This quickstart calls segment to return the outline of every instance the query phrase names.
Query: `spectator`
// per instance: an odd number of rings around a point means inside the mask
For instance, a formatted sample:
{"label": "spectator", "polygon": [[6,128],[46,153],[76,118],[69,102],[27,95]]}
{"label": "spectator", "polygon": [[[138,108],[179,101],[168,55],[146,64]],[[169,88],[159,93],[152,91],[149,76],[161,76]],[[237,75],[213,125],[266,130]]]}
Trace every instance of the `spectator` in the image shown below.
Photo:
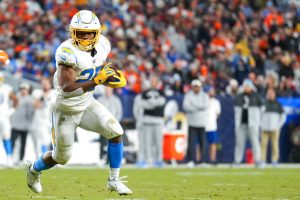
{"label": "spectator", "polygon": [[4,83],[4,75],[1,71],[0,74],[0,111],[1,109],[0,118],[0,134],[3,141],[3,144],[6,155],[6,163],[5,163],[7,167],[11,167],[13,166],[12,153],[11,130],[11,124],[9,120],[9,118],[12,113],[13,107],[12,109],[11,102],[14,108],[15,107],[16,107],[18,102],[13,90],[10,85]]}
{"label": "spectator", "polygon": [[276,166],[278,162],[279,156],[279,141],[280,129],[284,123],[286,118],[282,107],[278,101],[276,99],[276,94],[274,89],[269,89],[267,92],[266,97],[266,101],[262,115],[261,126],[262,131],[261,140],[261,159],[263,166],[265,165],[266,161],[267,150],[268,144],[269,139],[271,139],[272,149],[272,156],[271,160],[273,165]]}
{"label": "spectator", "polygon": [[21,143],[18,162],[20,162],[23,160],[25,153],[25,149],[27,136],[29,128],[32,122],[32,118],[34,110],[33,109],[33,101],[31,96],[30,95],[30,86],[28,83],[24,82],[20,85],[19,91],[17,94],[18,102],[19,102],[17,107],[16,107],[15,111],[11,117],[12,133],[12,148],[14,149],[15,144],[16,140],[20,135],[21,139]]}
{"label": "spectator", "polygon": [[[207,94],[202,90],[202,84],[200,80],[196,79],[191,82],[192,90],[187,93],[184,97],[183,104],[183,108],[186,113],[187,117],[188,125],[188,146],[186,156],[186,160],[191,168],[200,161],[202,156],[202,162],[204,159],[204,153],[206,136],[205,130],[207,115],[207,111],[209,104],[209,98]],[[197,159],[196,152],[201,152]]]}
{"label": "spectator", "polygon": [[[120,121],[123,113],[122,106],[120,98],[113,93],[113,88],[105,87],[105,91],[104,95],[101,96],[96,99],[105,106],[111,113],[115,118],[116,120]],[[98,166],[102,167],[106,165],[107,161],[107,140],[105,137],[101,136],[100,137],[100,150]]]}
{"label": "spectator", "polygon": [[[137,167],[142,168],[148,167],[147,166],[147,161],[146,163],[147,153],[147,146],[144,145],[147,143],[147,138],[146,132],[143,131],[143,115],[144,111],[142,103],[142,94],[138,94],[135,98],[134,100],[133,107],[133,112],[136,123],[136,127],[138,134],[138,139],[139,143],[137,155]],[[151,84],[148,80],[144,80],[142,86],[142,87],[143,93],[151,88]]]}
{"label": "spectator", "polygon": [[243,158],[247,137],[249,137],[251,142],[255,162],[258,167],[260,163],[260,151],[259,138],[260,118],[261,114],[262,100],[260,96],[256,93],[256,89],[253,83],[249,80],[244,80],[242,87],[242,93],[237,96],[235,100],[235,108],[234,106],[235,114],[235,132],[236,142],[234,158],[234,163],[237,164],[241,163]]}
{"label": "spectator", "polygon": [[163,145],[162,147],[163,131],[162,133],[163,127],[163,122],[164,107],[166,100],[163,93],[157,88],[159,84],[159,78],[155,75],[151,75],[150,78],[151,88],[147,90],[142,93],[141,104],[143,110],[142,125],[142,131],[147,138],[144,140],[146,141],[145,145],[146,157],[142,160],[145,160],[146,164],[154,164],[155,167],[163,167],[162,158],[162,151]]}
{"label": "spectator", "polygon": [[226,88],[226,93],[231,96],[234,97],[237,95],[238,91],[238,87],[239,87],[238,83],[235,79],[231,79],[229,82],[229,84]]}
{"label": "spectator", "polygon": [[34,111],[31,125],[29,129],[29,131],[32,135],[35,153],[37,159],[43,153],[47,151],[51,143],[51,126],[50,119],[52,120],[49,112],[49,108],[52,102],[53,104],[54,102],[56,97],[55,96],[55,91],[51,89],[51,84],[49,79],[45,78],[43,78],[42,80],[41,78],[41,83],[42,89],[35,89],[32,93],[33,103],[33,107]]}
{"label": "spectator", "polygon": [[210,87],[208,91],[209,99],[207,111],[207,120],[205,130],[206,128],[207,136],[207,141],[209,145],[209,150],[210,162],[213,164],[217,164],[217,147],[218,139],[217,124],[217,120],[221,113],[221,107],[220,103],[215,97],[216,93],[214,88]]}

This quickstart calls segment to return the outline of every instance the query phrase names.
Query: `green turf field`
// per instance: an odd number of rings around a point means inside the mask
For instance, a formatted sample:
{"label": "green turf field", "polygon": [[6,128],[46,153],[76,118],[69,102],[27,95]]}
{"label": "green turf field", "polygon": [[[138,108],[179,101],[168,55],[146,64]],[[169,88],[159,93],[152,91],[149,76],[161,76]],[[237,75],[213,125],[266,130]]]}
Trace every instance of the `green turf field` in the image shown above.
{"label": "green turf field", "polygon": [[262,170],[252,169],[209,169],[197,168],[195,169],[123,169],[121,173],[128,176],[128,186],[133,190],[134,194],[130,196],[121,197],[115,193],[111,193],[106,190],[106,182],[108,171],[103,169],[54,169],[44,172],[42,176],[43,193],[39,194],[34,194],[27,188],[25,174],[24,170],[18,169],[0,169],[0,200],[50,199],[75,200],[79,199],[92,200],[100,200],[104,199],[109,200],[125,199],[142,200],[161,200],[184,199],[182,200],[227,199],[231,200],[240,199],[275,199],[279,200],[296,199],[300,199],[300,169],[266,169]]}

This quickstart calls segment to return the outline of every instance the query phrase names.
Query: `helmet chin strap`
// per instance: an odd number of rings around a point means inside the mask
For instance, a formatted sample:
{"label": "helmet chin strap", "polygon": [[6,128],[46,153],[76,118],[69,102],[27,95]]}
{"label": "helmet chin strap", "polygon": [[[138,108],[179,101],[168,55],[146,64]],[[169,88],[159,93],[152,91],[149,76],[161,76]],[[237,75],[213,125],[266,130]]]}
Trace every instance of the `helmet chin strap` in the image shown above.
{"label": "helmet chin strap", "polygon": [[80,50],[87,51],[91,51],[93,48],[93,44],[87,45],[89,46],[84,46],[82,45],[78,42],[76,42],[77,45]]}

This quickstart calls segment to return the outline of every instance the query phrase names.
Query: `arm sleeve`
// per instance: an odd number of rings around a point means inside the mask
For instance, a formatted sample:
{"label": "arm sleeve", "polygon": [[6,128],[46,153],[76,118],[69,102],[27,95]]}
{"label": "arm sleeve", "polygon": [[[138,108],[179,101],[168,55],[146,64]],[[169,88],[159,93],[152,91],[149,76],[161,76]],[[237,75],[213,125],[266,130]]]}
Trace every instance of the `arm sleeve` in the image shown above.
{"label": "arm sleeve", "polygon": [[67,47],[59,47],[57,50],[55,55],[55,59],[58,64],[62,64],[70,66],[76,69],[77,65],[77,60],[76,56],[74,52],[71,48]]}

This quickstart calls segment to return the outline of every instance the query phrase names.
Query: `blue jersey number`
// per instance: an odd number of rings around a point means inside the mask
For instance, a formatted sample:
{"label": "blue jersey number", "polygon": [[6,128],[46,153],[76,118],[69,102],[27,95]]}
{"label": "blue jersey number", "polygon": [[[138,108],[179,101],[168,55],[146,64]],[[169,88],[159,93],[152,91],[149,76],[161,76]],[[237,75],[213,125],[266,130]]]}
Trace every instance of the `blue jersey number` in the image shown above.
{"label": "blue jersey number", "polygon": [[[80,79],[79,79],[75,82],[85,82],[91,80],[95,78],[99,71],[102,67],[103,66],[99,66],[95,68],[91,68],[83,70],[80,74],[80,76],[83,76],[88,78]],[[90,91],[94,90],[94,87],[90,89]]]}

